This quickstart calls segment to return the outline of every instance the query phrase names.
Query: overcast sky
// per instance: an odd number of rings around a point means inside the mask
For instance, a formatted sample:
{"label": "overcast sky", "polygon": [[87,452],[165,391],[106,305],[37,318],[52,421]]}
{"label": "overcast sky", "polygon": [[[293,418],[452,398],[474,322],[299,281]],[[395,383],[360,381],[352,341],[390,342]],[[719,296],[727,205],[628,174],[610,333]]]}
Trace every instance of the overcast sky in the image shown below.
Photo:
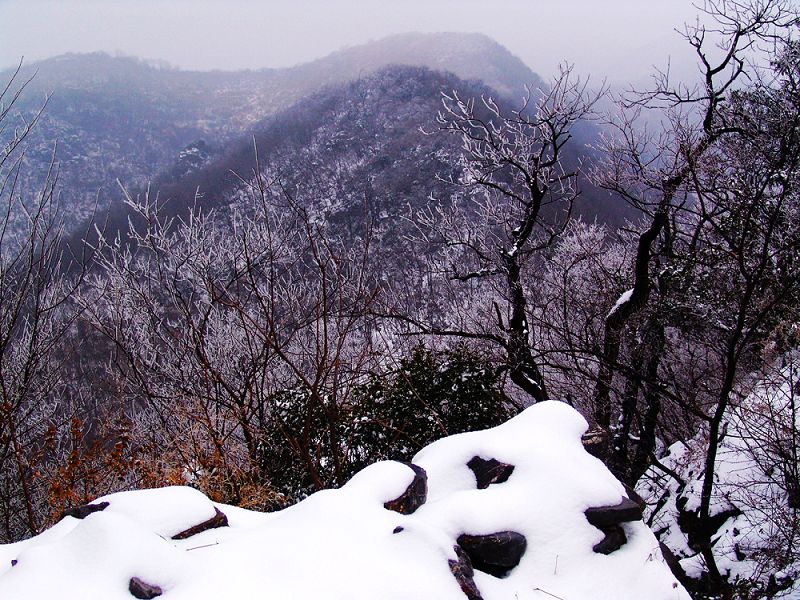
{"label": "overcast sky", "polygon": [[689,55],[675,30],[697,13],[688,0],[224,0],[0,0],[0,68],[14,65],[23,55],[28,62],[68,52],[104,51],[161,60],[185,69],[233,69],[289,66],[318,58],[338,49],[406,31],[476,31],[486,33],[510,49],[538,73],[546,77],[554,73],[560,60],[574,62],[579,73],[608,78],[611,83],[644,79],[655,65],[664,66],[670,58],[681,75],[689,69]]}

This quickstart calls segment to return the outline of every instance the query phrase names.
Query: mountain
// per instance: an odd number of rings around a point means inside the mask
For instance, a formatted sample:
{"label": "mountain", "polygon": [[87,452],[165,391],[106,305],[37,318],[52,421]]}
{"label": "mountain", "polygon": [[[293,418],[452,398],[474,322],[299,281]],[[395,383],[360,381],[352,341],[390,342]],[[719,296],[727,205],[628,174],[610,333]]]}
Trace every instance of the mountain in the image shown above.
{"label": "mountain", "polygon": [[[78,91],[91,94],[126,93],[132,100],[157,104],[168,117],[176,108],[184,115],[178,125],[196,127],[207,132],[229,134],[238,132],[268,115],[287,108],[303,97],[323,87],[357,79],[390,65],[413,65],[451,73],[464,80],[480,80],[501,95],[515,98],[521,94],[525,85],[540,87],[545,84],[533,71],[504,47],[482,34],[448,33],[407,33],[344,49],[321,59],[289,68],[236,71],[183,71],[127,57],[113,57],[102,53],[65,55],[26,66],[20,76],[25,79],[34,76],[28,93],[39,95],[50,92],[56,97],[62,93]],[[11,74],[10,70],[0,74],[0,81],[7,81]]]}
{"label": "mountain", "polygon": [[464,80],[482,82],[502,96],[515,99],[522,95],[525,86],[541,87],[545,85],[538,75],[504,47],[485,35],[476,33],[438,33],[430,34],[409,33],[392,36],[375,42],[342,50],[323,59],[300,67],[296,71],[304,78],[314,79],[330,84],[367,75],[391,64],[420,66],[433,70],[449,72]]}
{"label": "mountain", "polygon": [[301,203],[322,213],[326,219],[341,223],[351,223],[366,201],[373,215],[381,219],[393,218],[410,206],[419,207],[431,194],[444,195],[444,187],[435,175],[454,170],[448,159],[457,151],[458,141],[453,137],[437,133],[436,120],[442,92],[458,88],[471,97],[492,91],[485,86],[464,81],[449,73],[408,66],[391,66],[372,74],[342,85],[328,87],[303,99],[288,109],[263,120],[247,134],[229,143],[210,161],[195,170],[172,169],[156,179],[152,185],[176,212],[198,203],[205,208],[217,208],[229,205],[243,186],[240,177],[248,179],[256,166],[256,148],[258,152],[260,170],[279,179],[284,187]]}
{"label": "mountain", "polygon": [[[112,57],[104,54],[66,55],[25,66],[17,78],[17,84],[32,78],[16,108],[21,118],[30,119],[49,97],[40,122],[31,135],[22,192],[30,197],[38,189],[54,151],[60,171],[62,203],[72,224],[86,217],[98,196],[101,209],[119,192],[115,183],[118,179],[128,186],[140,186],[174,164],[183,150],[191,152],[201,141],[210,157],[218,147],[243,134],[266,117],[285,110],[303,98],[323,88],[366,77],[387,65],[415,65],[452,73],[466,80],[483,80],[499,94],[521,94],[524,84],[541,85],[541,80],[517,58],[500,45],[479,34],[442,33],[438,34],[406,34],[343,50],[316,61],[291,68],[230,72],[193,72],[155,66],[133,58]],[[0,72],[0,81],[7,82],[14,71]]]}
{"label": "mountain", "polygon": [[[242,136],[218,148],[213,156],[203,161],[197,157],[207,154],[204,148],[194,147],[184,152],[184,159],[149,184],[163,202],[165,215],[184,216],[190,208],[221,209],[241,199],[247,182],[257,167],[267,181],[276,179],[293,198],[342,232],[357,236],[362,234],[368,217],[377,233],[386,232],[388,262],[403,254],[397,246],[408,212],[428,207],[432,198],[446,200],[459,190],[441,179],[451,176],[458,180],[461,138],[441,132],[436,121],[442,93],[457,89],[467,98],[495,94],[485,83],[465,81],[448,72],[408,66],[389,66],[375,73],[338,86],[330,86],[261,121]],[[576,205],[576,213],[591,219],[618,224],[621,213],[618,202],[583,180],[583,192]],[[574,142],[564,148],[565,168],[575,168],[590,150],[579,142],[595,135],[588,124],[580,124]],[[120,198],[111,205],[109,224],[111,235],[126,228],[131,214]],[[500,100],[504,110],[510,110],[511,101]]]}

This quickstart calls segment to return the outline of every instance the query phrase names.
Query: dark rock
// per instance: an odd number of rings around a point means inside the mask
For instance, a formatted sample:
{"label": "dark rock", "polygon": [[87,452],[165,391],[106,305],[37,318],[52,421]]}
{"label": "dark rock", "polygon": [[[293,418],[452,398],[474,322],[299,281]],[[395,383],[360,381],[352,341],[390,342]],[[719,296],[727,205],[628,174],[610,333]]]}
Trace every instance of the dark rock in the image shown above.
{"label": "dark rock", "polygon": [[226,526],[228,526],[227,516],[215,507],[215,515],[209,519],[177,534],[171,537],[174,540],[183,540],[208,530]]}
{"label": "dark rock", "polygon": [[741,510],[732,505],[716,514],[710,516],[705,522],[701,521],[698,510],[685,510],[688,500],[684,495],[675,500],[678,511],[677,522],[682,532],[686,533],[688,546],[695,551],[701,551],[706,540],[710,540],[728,520],[742,514]]}
{"label": "dark rock", "polygon": [[486,460],[475,455],[466,465],[474,472],[478,489],[485,489],[491,484],[502,483],[508,480],[516,467],[499,461],[493,458]]}
{"label": "dark rock", "polygon": [[584,449],[591,455],[603,460],[608,453],[608,449],[610,437],[607,431],[601,428],[593,428],[584,433],[581,439]]}
{"label": "dark rock", "polygon": [[12,559],[11,562],[11,566],[13,567],[17,565],[18,564],[18,560],[16,559]]}
{"label": "dark rock", "polygon": [[738,561],[744,561],[747,557],[746,553],[745,552],[741,550],[741,548],[739,544],[734,544],[734,552],[736,557]]}
{"label": "dark rock", "polygon": [[137,577],[130,578],[129,587],[129,592],[135,597],[141,600],[150,600],[162,595],[162,589],[158,586],[146,583]]}
{"label": "dark rock", "polygon": [[469,556],[459,545],[453,547],[459,560],[449,560],[448,562],[450,569],[463,592],[469,600],[483,600],[483,599],[474,581],[474,571]]}
{"label": "dark rock", "polygon": [[685,586],[687,585],[689,579],[679,560],[671,550],[663,543],[659,542],[660,549],[665,562],[677,580]]}
{"label": "dark rock", "polygon": [[593,546],[593,552],[607,555],[621,548],[627,541],[627,539],[623,529],[618,525],[612,525],[602,529],[606,536],[601,541]]}
{"label": "dark rock", "polygon": [[623,530],[620,526],[621,523],[642,520],[644,503],[638,503],[628,498],[624,498],[619,504],[610,506],[588,508],[584,513],[589,523],[603,532],[606,537],[593,547],[594,553],[609,554],[617,550],[628,541]]}
{"label": "dark rock", "polygon": [[778,595],[779,593],[788,589],[794,584],[795,579],[788,575],[784,575],[778,578],[775,574],[770,574],[765,592],[765,597],[770,598]]}
{"label": "dark rock", "polygon": [[414,471],[414,478],[402,495],[395,499],[384,504],[384,508],[406,515],[411,514],[417,510],[421,505],[425,503],[427,496],[427,474],[424,469],[416,465],[409,463],[404,463]]}
{"label": "dark rock", "polygon": [[109,502],[102,502],[95,504],[88,504],[68,509],[61,518],[69,516],[78,519],[83,519],[93,513],[102,511],[109,506]]}
{"label": "dark rock", "polygon": [[402,526],[398,526],[393,530],[392,534],[397,534],[405,530],[404,529]]}
{"label": "dark rock", "polygon": [[590,508],[585,511],[585,515],[590,524],[602,530],[608,527],[625,522],[636,521],[641,520],[643,516],[643,510],[641,505],[634,501],[628,498],[624,498],[620,503],[616,505]]}
{"label": "dark rock", "polygon": [[473,535],[463,534],[458,537],[457,542],[469,557],[474,568],[498,577],[505,577],[514,568],[518,565],[526,549],[527,543],[524,535],[511,531],[503,531],[485,535]]}

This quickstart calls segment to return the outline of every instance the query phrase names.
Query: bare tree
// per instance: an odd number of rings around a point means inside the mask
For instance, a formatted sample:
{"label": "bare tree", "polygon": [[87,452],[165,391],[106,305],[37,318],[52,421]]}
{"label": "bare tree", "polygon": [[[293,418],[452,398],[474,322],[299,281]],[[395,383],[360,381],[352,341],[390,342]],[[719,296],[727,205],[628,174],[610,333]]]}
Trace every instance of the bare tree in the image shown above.
{"label": "bare tree", "polygon": [[[738,81],[747,76],[745,58],[758,42],[773,38],[777,28],[787,28],[793,20],[788,3],[781,0],[762,2],[706,2],[705,11],[715,25],[687,25],[684,36],[697,55],[701,71],[702,85],[695,88],[672,84],[668,72],[657,74],[654,91],[639,93],[620,102],[631,110],[609,124],[617,131],[604,149],[609,161],[597,172],[599,185],[619,194],[650,217],[646,227],[640,234],[633,269],[633,285],[609,313],[606,319],[603,349],[594,397],[596,423],[608,429],[611,417],[610,386],[619,353],[621,333],[627,321],[647,303],[653,287],[652,256],[669,256],[672,233],[680,212],[691,199],[694,172],[704,155],[721,139],[738,131],[736,126],[727,122],[720,110]],[[665,110],[662,131],[654,135],[639,126],[637,119],[642,110]]]}
{"label": "bare tree", "polygon": [[[703,482],[695,522],[697,550],[702,553],[713,589],[729,596],[730,590],[715,561],[712,540],[715,530],[711,525],[716,453],[722,439],[725,413],[736,399],[743,374],[757,367],[757,349],[796,296],[796,280],[786,276],[797,250],[789,224],[796,208],[793,179],[798,152],[795,138],[797,109],[785,87],[794,85],[775,61],[798,17],[788,2],[774,1],[705,3],[705,9],[712,25],[699,24],[686,28],[685,37],[697,55],[703,83],[698,88],[672,87],[666,74],[657,77],[655,91],[634,97],[628,104],[635,112],[615,123],[618,134],[606,149],[609,161],[599,178],[600,184],[620,194],[649,216],[640,234],[630,275],[631,287],[607,314],[597,381],[593,396],[595,422],[612,433],[608,462],[621,473],[630,464],[641,470],[645,456],[658,465],[654,452],[663,399],[701,423],[708,435]],[[657,135],[642,134],[635,126],[636,110],[665,109],[664,129]],[[760,43],[770,44],[773,69],[747,61],[758,56]],[[637,421],[637,459],[631,464],[627,446]],[[627,358],[621,359],[626,334],[629,340]],[[692,358],[688,360],[673,360],[679,351]],[[614,392],[615,375],[624,382]]]}
{"label": "bare tree", "polygon": [[267,446],[276,431],[313,490],[341,483],[345,473],[340,416],[357,381],[376,363],[366,314],[377,290],[365,267],[369,252],[369,240],[348,246],[274,180],[268,182],[258,167],[251,180],[242,180],[239,197],[230,210],[204,214],[194,211],[182,221],[160,218],[158,197],[126,198],[133,215],[127,239],[101,240],[97,250],[100,269],[79,297],[94,327],[114,345],[112,370],[133,405],[137,420],[148,419],[154,436],[146,445],[172,454],[180,470],[208,492],[229,502],[270,504],[257,489],[269,489],[271,475],[278,476]]}
{"label": "bare tree", "polygon": [[39,194],[33,198],[19,196],[18,183],[25,167],[24,151],[27,137],[38,121],[41,111],[28,120],[15,113],[17,103],[28,82],[18,82],[19,68],[0,94],[0,228],[0,516],[0,524],[7,539],[38,533],[49,515],[46,484],[42,483],[39,471],[48,459],[44,438],[49,429],[69,422],[67,406],[69,381],[67,366],[72,355],[65,340],[80,311],[70,300],[85,272],[84,267],[71,268],[75,262],[64,252],[63,229],[56,196],[57,174],[53,160]]}
{"label": "bare tree", "polygon": [[[573,77],[570,69],[566,67],[548,90],[528,90],[522,107],[507,114],[493,98],[462,99],[457,92],[445,96],[438,121],[442,131],[460,137],[463,152],[455,165],[456,174],[443,177],[459,191],[449,204],[439,205],[414,217],[421,242],[440,248],[440,259],[431,269],[434,277],[449,283],[440,290],[459,299],[438,318],[426,321],[406,314],[401,318],[411,326],[411,332],[472,339],[495,347],[502,356],[501,363],[511,380],[535,402],[548,398],[540,348],[530,322],[530,290],[524,273],[535,267],[544,250],[552,245],[569,221],[578,191],[579,166],[565,167],[564,149],[571,139],[571,127],[589,113],[597,95],[588,95],[586,82]],[[457,306],[463,306],[464,293],[484,296],[478,305],[472,304],[459,318]]]}
{"label": "bare tree", "polygon": [[550,389],[553,397],[564,399],[587,413],[591,412],[590,401],[597,374],[596,350],[602,346],[604,321],[610,304],[622,293],[628,282],[628,267],[635,249],[630,236],[616,234],[605,226],[573,220],[548,253],[546,263],[532,284],[539,302],[532,316],[550,367]]}

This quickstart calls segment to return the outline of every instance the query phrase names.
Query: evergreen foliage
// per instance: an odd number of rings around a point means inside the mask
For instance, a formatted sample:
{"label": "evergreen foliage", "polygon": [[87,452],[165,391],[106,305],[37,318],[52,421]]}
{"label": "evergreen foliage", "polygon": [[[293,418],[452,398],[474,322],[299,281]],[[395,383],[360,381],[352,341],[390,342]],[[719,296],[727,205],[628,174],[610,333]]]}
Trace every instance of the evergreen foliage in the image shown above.
{"label": "evergreen foliage", "polygon": [[410,357],[402,360],[398,370],[389,378],[374,377],[358,394],[359,400],[353,411],[350,439],[349,463],[354,471],[378,460],[394,460],[409,461],[424,446],[439,438],[457,433],[479,430],[498,425],[512,416],[515,411],[509,400],[502,391],[498,373],[487,361],[465,346],[457,346],[445,352],[437,353],[420,344],[414,348]]}
{"label": "evergreen foliage", "polygon": [[[339,411],[300,388],[282,391],[272,396],[273,417],[261,442],[262,470],[272,486],[283,494],[287,501],[300,499],[315,491],[315,480],[344,484],[355,472],[379,460],[410,461],[420,449],[438,439],[452,434],[489,428],[504,422],[517,411],[501,389],[500,375],[487,361],[465,346],[457,346],[446,351],[436,352],[419,343],[407,358],[402,359],[396,372],[386,376],[372,375],[367,383],[355,391],[352,406]],[[314,457],[313,461],[303,460],[306,456]]]}

